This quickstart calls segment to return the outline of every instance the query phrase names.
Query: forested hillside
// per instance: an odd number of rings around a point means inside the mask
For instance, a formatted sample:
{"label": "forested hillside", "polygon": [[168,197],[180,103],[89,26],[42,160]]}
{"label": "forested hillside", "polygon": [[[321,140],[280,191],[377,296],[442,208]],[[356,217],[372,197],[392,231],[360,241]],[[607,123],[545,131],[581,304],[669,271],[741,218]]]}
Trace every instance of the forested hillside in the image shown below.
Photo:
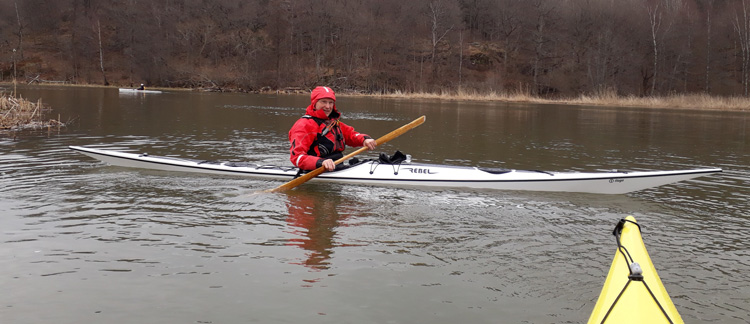
{"label": "forested hillside", "polygon": [[715,95],[748,95],[750,60],[750,0],[180,0],[0,0],[0,81],[46,80],[98,84],[220,88],[244,90],[306,88],[322,83],[339,89],[369,92],[439,92],[465,90],[516,92],[553,96],[573,96],[604,91],[643,96],[688,93],[707,93]]}

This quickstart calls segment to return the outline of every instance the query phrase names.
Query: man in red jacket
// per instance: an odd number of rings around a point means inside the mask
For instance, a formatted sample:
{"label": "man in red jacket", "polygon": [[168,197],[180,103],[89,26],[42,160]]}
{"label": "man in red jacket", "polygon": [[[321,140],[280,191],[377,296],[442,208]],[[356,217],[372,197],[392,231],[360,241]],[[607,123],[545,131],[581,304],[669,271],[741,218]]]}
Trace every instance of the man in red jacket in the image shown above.
{"label": "man in red jacket", "polygon": [[341,158],[346,145],[353,146],[365,146],[372,151],[376,146],[376,141],[367,135],[356,132],[354,128],[339,121],[340,114],[335,105],[335,92],[329,87],[316,87],[311,94],[311,104],[307,107],[306,114],[295,123],[289,132],[289,139],[291,144],[290,153],[290,161],[297,167],[303,170],[313,170],[323,165],[329,171],[333,171],[335,167],[334,160]]}

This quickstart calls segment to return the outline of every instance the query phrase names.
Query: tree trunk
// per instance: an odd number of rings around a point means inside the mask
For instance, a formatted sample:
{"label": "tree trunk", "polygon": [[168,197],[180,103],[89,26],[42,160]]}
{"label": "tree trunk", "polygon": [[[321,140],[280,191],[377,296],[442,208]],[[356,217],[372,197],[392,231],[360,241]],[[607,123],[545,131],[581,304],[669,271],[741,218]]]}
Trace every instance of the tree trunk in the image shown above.
{"label": "tree trunk", "polygon": [[459,76],[458,89],[459,93],[461,91],[462,79],[462,73],[463,53],[463,29],[459,34],[459,62],[458,74]]}
{"label": "tree trunk", "polygon": [[661,13],[659,10],[659,3],[657,3],[653,9],[648,7],[648,11],[651,30],[652,41],[653,49],[653,64],[652,81],[651,86],[650,95],[654,96],[657,79],[658,71],[658,41],[657,37],[661,24]]}
{"label": "tree trunk", "polygon": [[99,19],[97,19],[97,30],[98,34],[99,50],[100,66],[103,79],[104,85],[109,85],[105,72],[103,60],[103,49],[101,35],[101,27]]}
{"label": "tree trunk", "polygon": [[706,42],[706,58],[705,75],[705,79],[704,92],[709,94],[710,90],[710,73],[711,51],[711,17],[713,9],[714,0],[709,0],[707,4],[706,21],[706,35],[707,33]]}
{"label": "tree trunk", "polygon": [[735,19],[733,23],[738,36],[741,52],[741,77],[743,88],[743,93],[747,98],[750,85],[750,39],[750,17],[748,17],[748,8],[745,0],[741,0],[742,8],[740,12],[735,14]]}
{"label": "tree trunk", "polygon": [[14,2],[17,19],[18,27],[18,41],[17,46],[18,52],[20,56],[21,61],[24,57],[23,48],[23,29],[18,8],[18,0],[14,1]]}
{"label": "tree trunk", "polygon": [[540,62],[543,55],[544,33],[545,23],[545,19],[546,13],[540,11],[542,4],[540,3],[537,9],[540,10],[538,13],[536,28],[535,47],[535,53],[533,65],[533,87],[532,92],[536,95],[540,94],[539,90],[540,90],[538,77],[539,79]]}
{"label": "tree trunk", "polygon": [[446,20],[446,6],[440,1],[431,1],[429,4],[431,24],[431,43],[432,47],[431,58],[431,62],[433,78],[436,76],[437,71],[436,58],[437,46],[443,39],[454,27],[454,25],[447,27],[443,26]]}

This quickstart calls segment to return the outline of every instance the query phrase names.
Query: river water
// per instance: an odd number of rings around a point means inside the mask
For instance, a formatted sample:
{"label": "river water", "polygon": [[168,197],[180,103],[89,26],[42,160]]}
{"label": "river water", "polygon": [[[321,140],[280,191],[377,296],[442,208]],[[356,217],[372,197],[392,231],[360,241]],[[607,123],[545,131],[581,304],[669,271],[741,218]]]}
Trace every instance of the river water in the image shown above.
{"label": "river water", "polygon": [[178,91],[155,94],[120,94],[114,89],[24,86],[17,89],[25,98],[42,101],[53,108],[50,117],[73,121],[67,129],[30,132],[0,139],[0,323],[580,323],[588,320],[616,250],[612,230],[619,219],[633,214],[641,225],[646,246],[673,301],[686,323],[750,323],[750,245],[747,241],[750,211],[750,113],[714,112],[365,98],[340,96],[337,104],[345,122],[376,138],[425,114],[428,122],[367,155],[401,150],[420,162],[554,171],[653,170],[721,167],[722,173],[625,195],[377,187],[310,182],[284,194],[254,194],[282,184],[276,181],[177,173],[113,167],[66,149],[72,144],[162,155],[289,165],[286,135],[291,124],[304,113],[309,96],[201,93]]}

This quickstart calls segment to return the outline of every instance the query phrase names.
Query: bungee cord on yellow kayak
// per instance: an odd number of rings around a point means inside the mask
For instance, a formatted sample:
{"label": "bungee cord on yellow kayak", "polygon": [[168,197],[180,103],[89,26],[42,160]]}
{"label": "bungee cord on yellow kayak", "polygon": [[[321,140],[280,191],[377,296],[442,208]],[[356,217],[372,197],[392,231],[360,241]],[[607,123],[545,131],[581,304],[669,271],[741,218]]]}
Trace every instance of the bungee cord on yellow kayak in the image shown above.
{"label": "bungee cord on yellow kayak", "polygon": [[681,318],[660,279],[643,243],[640,228],[633,216],[629,216],[619,221],[613,232],[617,240],[618,248],[603,288],[588,323],[683,323]]}

